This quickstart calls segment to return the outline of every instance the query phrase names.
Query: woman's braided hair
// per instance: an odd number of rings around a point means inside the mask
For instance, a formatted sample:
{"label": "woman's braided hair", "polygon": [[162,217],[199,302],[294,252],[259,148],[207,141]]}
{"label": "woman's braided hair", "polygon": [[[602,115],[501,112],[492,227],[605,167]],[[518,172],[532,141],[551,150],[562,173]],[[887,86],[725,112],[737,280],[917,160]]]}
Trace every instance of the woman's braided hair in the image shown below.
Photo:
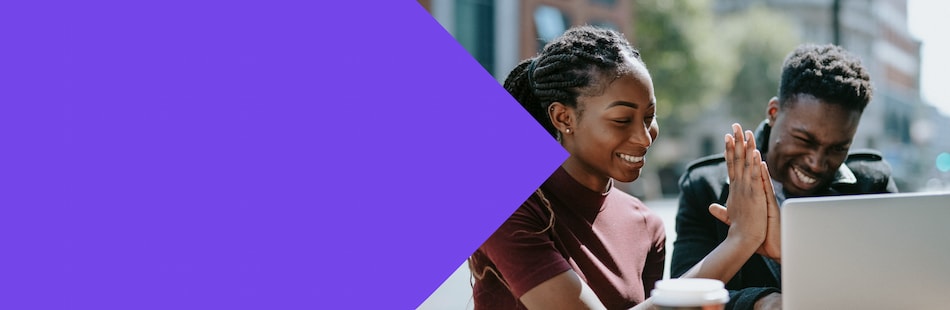
{"label": "woman's braided hair", "polygon": [[630,70],[625,64],[626,59],[633,59],[642,63],[639,52],[620,34],[612,30],[590,26],[580,26],[569,29],[561,36],[547,44],[537,56],[522,61],[510,73],[504,83],[505,88],[551,135],[556,137],[557,131],[548,116],[547,109],[552,102],[558,102],[577,109],[577,97],[582,94],[593,94],[603,90],[610,81]]}

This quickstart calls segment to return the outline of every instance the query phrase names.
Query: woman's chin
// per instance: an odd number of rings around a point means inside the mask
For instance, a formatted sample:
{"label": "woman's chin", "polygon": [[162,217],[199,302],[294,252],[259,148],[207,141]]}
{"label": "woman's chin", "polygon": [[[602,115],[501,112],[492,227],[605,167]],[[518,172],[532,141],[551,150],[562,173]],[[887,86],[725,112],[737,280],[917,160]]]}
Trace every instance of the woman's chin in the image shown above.
{"label": "woman's chin", "polygon": [[640,175],[639,171],[635,173],[630,173],[618,176],[613,178],[614,180],[618,182],[629,183],[636,181],[639,177]]}

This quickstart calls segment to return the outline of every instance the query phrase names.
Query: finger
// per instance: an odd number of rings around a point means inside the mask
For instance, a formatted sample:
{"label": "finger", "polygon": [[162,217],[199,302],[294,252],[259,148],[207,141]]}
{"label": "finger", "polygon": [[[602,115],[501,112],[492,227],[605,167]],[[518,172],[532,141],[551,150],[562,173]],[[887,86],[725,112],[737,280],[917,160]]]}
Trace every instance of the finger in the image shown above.
{"label": "finger", "polygon": [[757,149],[757,147],[755,141],[753,132],[749,130],[745,131],[746,138],[747,148],[753,149]]}
{"label": "finger", "polygon": [[725,142],[725,152],[724,157],[727,165],[728,175],[730,181],[734,181],[737,176],[734,169],[735,164],[734,163],[735,150],[734,149],[735,144],[735,140],[733,136],[727,133],[724,138]]}
{"label": "finger", "polygon": [[727,209],[723,206],[717,203],[714,203],[709,206],[709,212],[716,218],[727,225],[732,225],[729,218]]}
{"label": "finger", "polygon": [[744,131],[745,148],[746,156],[745,158],[746,162],[746,167],[752,174],[755,178],[752,179],[755,180],[758,176],[758,170],[756,166],[759,161],[754,159],[753,151],[756,151],[755,145],[753,139],[753,135],[751,131]]}
{"label": "finger", "polygon": [[764,161],[760,163],[760,168],[762,179],[766,194],[766,198],[767,204],[769,208],[769,217],[772,218],[773,216],[777,217],[779,212],[777,199],[776,199],[770,176],[767,165]]}
{"label": "finger", "polygon": [[771,179],[767,164],[765,161],[762,161],[758,164],[760,165],[761,177],[762,182],[770,186],[766,186],[766,194],[774,199],[774,190],[772,186]]}
{"label": "finger", "polygon": [[767,180],[765,185],[766,193],[768,225],[766,234],[768,239],[766,243],[768,256],[774,259],[781,259],[781,234],[780,211],[774,195],[774,190],[771,183],[767,165],[764,161],[760,165],[764,179]]}
{"label": "finger", "polygon": [[734,150],[735,171],[738,177],[742,176],[745,172],[745,141],[742,131],[741,125],[735,122],[732,126],[733,130],[733,135],[735,143]]}
{"label": "finger", "polygon": [[760,152],[756,149],[751,149],[749,152],[748,161],[749,169],[751,174],[750,177],[751,177],[750,184],[762,184],[763,180],[761,174],[761,157]]}

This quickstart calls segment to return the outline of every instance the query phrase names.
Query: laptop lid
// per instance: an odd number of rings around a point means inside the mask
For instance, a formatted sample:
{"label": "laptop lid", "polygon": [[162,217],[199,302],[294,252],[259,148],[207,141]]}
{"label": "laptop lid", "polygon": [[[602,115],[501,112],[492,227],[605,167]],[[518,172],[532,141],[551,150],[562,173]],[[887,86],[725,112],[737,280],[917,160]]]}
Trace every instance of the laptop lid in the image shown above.
{"label": "laptop lid", "polygon": [[935,193],[909,193],[800,198],[788,198],[781,207],[782,235],[782,287],[783,309],[950,309],[950,192]]}

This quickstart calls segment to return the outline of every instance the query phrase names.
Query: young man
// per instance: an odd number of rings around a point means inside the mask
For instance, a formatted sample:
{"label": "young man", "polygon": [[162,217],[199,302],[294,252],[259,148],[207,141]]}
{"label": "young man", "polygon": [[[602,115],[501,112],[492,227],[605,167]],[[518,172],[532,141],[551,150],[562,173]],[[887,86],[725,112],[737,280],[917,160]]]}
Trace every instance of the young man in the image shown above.
{"label": "young man", "polygon": [[[897,192],[896,186],[890,175],[890,166],[874,151],[848,153],[862,113],[872,96],[869,75],[858,59],[839,47],[831,45],[808,45],[801,46],[791,53],[784,62],[778,97],[773,97],[767,104],[767,119],[760,124],[755,133],[756,143],[767,164],[779,205],[788,197],[844,195]],[[716,203],[724,205],[730,191],[726,164],[722,154],[694,160],[680,180],[679,208],[676,223],[677,238],[674,245],[671,267],[672,276],[678,277],[698,262],[724,239],[729,227],[710,213],[710,205]],[[759,250],[727,284],[731,297],[726,309],[767,309],[781,306],[780,284],[781,278],[780,258]]]}

